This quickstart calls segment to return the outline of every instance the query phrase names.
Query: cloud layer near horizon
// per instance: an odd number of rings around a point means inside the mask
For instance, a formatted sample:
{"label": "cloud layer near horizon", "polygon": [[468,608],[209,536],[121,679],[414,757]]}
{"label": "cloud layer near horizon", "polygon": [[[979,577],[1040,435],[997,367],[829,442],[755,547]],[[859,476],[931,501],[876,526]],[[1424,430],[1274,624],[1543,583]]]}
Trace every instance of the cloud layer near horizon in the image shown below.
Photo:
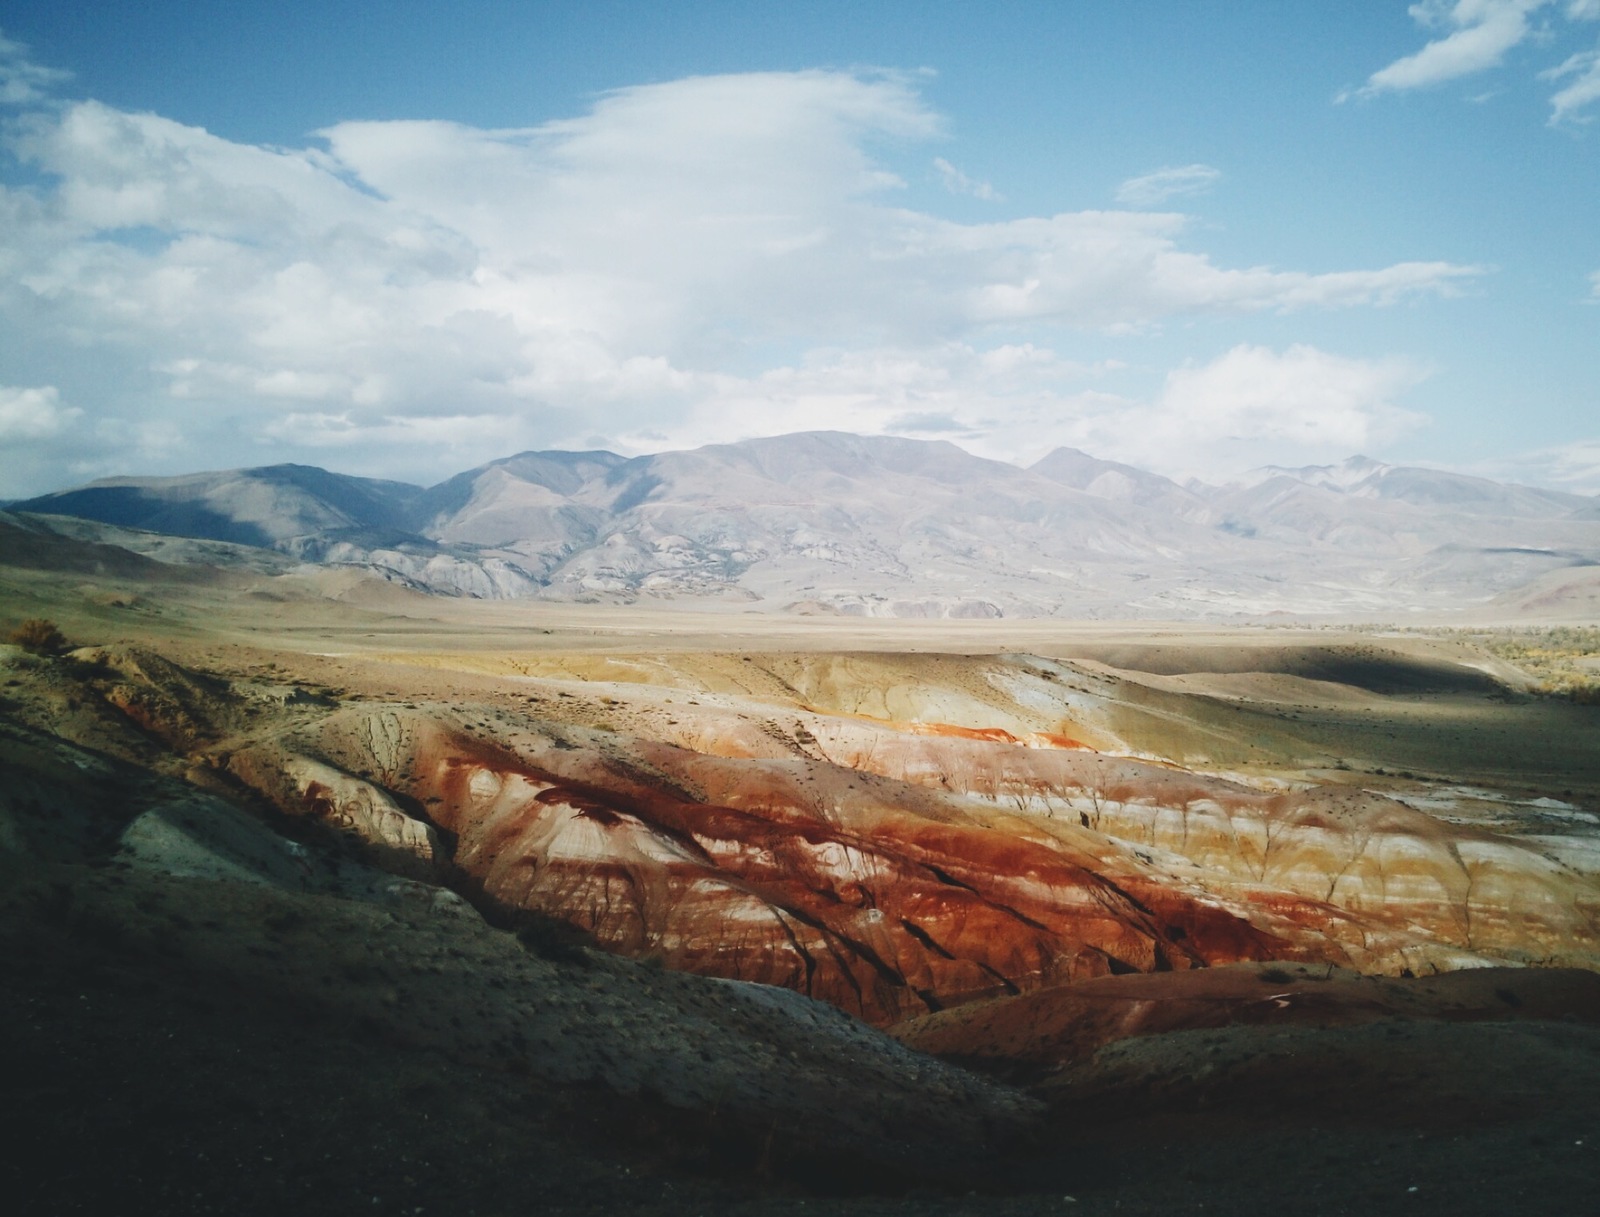
{"label": "cloud layer near horizon", "polygon": [[[1432,260],[1322,273],[1220,265],[1193,247],[1184,215],[1109,209],[961,224],[904,205],[890,158],[939,137],[942,123],[905,75],[813,71],[695,78],[614,91],[579,117],[513,131],[430,121],[342,122],[299,149],[246,146],[158,116],[26,95],[8,144],[35,180],[0,192],[0,317],[12,332],[0,422],[28,450],[33,482],[0,487],[21,494],[114,469],[198,463],[205,453],[258,451],[258,461],[317,457],[341,469],[429,478],[523,447],[604,444],[636,450],[825,426],[952,435],[987,454],[1031,458],[1056,445],[1121,435],[1115,455],[1204,472],[1241,454],[1215,422],[1248,416],[1252,451],[1269,460],[1335,459],[1391,433],[1406,417],[1391,400],[1416,374],[1303,348],[1229,350],[1210,367],[1175,371],[1161,400],[1134,402],[1097,388],[1098,371],[1056,356],[1049,336],[1067,331],[1134,334],[1180,318],[1368,306],[1456,290],[1479,270]],[[1278,387],[1270,397],[1241,391],[1241,369]],[[1202,187],[1217,171],[1189,165],[1180,187]],[[1120,416],[1148,428],[1131,448]],[[1315,388],[1332,374],[1337,402]]]}

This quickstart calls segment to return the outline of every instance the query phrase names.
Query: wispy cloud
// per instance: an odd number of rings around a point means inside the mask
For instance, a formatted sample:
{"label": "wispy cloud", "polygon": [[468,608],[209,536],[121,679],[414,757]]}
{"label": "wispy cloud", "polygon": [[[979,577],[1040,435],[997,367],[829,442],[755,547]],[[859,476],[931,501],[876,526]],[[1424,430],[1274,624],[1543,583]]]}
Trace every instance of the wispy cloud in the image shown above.
{"label": "wispy cloud", "polygon": [[1550,121],[1554,125],[1566,120],[1590,121],[1590,117],[1579,114],[1584,108],[1600,100],[1600,46],[1593,50],[1574,54],[1560,65],[1541,74],[1541,80],[1559,80],[1571,77],[1571,81],[1551,97],[1552,113]]}
{"label": "wispy cloud", "polygon": [[1483,463],[1474,472],[1498,479],[1551,487],[1579,494],[1600,495],[1600,436],[1594,436],[1562,445],[1534,450]]}
{"label": "wispy cloud", "polygon": [[[1531,20],[1538,10],[1551,8],[1571,22],[1600,21],[1600,0],[1568,0],[1562,5],[1553,0],[1422,0],[1408,10],[1423,27],[1449,31],[1417,51],[1373,73],[1363,87],[1340,94],[1335,101],[1428,87],[1500,66],[1509,52],[1542,32]],[[1551,125],[1580,118],[1581,110],[1600,99],[1600,51],[1574,53],[1562,64],[1539,73],[1540,80],[1575,78],[1551,97]],[[1483,101],[1493,94],[1479,94],[1468,100]]]}
{"label": "wispy cloud", "polygon": [[40,100],[53,88],[70,79],[70,73],[39,64],[32,59],[25,44],[9,39],[0,30],[0,105],[22,105]]}
{"label": "wispy cloud", "polygon": [[1116,194],[1116,201],[1126,206],[1147,207],[1158,205],[1172,198],[1200,194],[1210,189],[1222,177],[1221,170],[1203,164],[1193,164],[1180,167],[1168,167],[1123,181]]}
{"label": "wispy cloud", "polygon": [[986,201],[1003,201],[1003,197],[986,181],[977,180],[970,177],[944,158],[934,158],[933,164],[945,189],[954,194],[967,195]]}
{"label": "wispy cloud", "polygon": [[1498,66],[1507,52],[1527,38],[1530,32],[1529,14],[1547,4],[1550,0],[1426,0],[1409,8],[1413,18],[1426,27],[1449,29],[1446,35],[1428,42],[1420,51],[1400,59],[1373,74],[1360,92],[1364,95],[1429,86]]}

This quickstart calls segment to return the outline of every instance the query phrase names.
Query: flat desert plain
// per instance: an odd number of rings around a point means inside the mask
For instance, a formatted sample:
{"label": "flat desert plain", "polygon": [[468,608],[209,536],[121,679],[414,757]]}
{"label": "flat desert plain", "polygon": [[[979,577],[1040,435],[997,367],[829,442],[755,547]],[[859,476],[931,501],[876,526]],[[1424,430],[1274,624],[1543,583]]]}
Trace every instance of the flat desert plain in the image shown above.
{"label": "flat desert plain", "polygon": [[[0,650],[0,849],[7,1099],[0,1183],[16,1212],[311,1213],[1577,1213],[1591,1211],[1600,1160],[1600,713],[1571,685],[1552,693],[1528,622],[1346,627],[883,621],[765,615],[729,607],[559,605],[430,598],[354,575],[168,566],[103,546],[58,543],[0,566],[1,626],[47,618],[63,645]],[[1584,671],[1586,632],[1567,630],[1566,669]]]}

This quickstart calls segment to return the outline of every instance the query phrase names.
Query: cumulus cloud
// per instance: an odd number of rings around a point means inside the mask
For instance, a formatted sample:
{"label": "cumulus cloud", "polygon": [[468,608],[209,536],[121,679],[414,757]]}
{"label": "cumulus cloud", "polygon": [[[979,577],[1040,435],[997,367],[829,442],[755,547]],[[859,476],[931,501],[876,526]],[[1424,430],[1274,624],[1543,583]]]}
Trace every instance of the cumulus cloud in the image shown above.
{"label": "cumulus cloud", "polygon": [[1084,420],[1084,447],[1172,473],[1214,477],[1265,464],[1301,464],[1380,449],[1427,420],[1421,415],[1401,408],[1394,399],[1426,377],[1427,371],[1408,359],[1367,360],[1344,357],[1301,344],[1280,351],[1241,343],[1210,362],[1172,370],[1155,400]]}
{"label": "cumulus cloud", "polygon": [[941,136],[944,125],[906,76],[815,71],[695,78],[614,91],[578,117],[508,131],[432,121],[338,123],[303,148],[252,147],[161,117],[85,101],[32,106],[12,126],[9,151],[32,171],[0,196],[0,318],[37,361],[73,366],[99,435],[119,417],[119,458],[130,468],[277,459],[339,449],[344,469],[428,480],[518,447],[580,443],[597,434],[652,447],[651,437],[727,439],[757,426],[886,428],[895,417],[963,420],[998,444],[1093,389],[1048,347],[1061,328],[1128,333],[1195,316],[1374,306],[1455,291],[1480,268],[1430,261],[1327,272],[1220,266],[1193,244],[1183,215],[1093,210],[967,225],[908,208],[884,152]]}
{"label": "cumulus cloud", "polygon": [[114,471],[99,464],[104,458],[126,454],[141,429],[116,418],[94,418],[83,408],[66,403],[57,385],[16,386],[0,384],[0,497],[21,498],[61,487],[64,479],[82,480]]}
{"label": "cumulus cloud", "polygon": [[935,346],[814,352],[796,364],[769,368],[754,376],[705,375],[689,388],[685,413],[677,420],[653,420],[649,430],[620,435],[624,447],[677,447],[805,429],[840,429],[866,433],[957,432],[974,439],[992,439],[1020,413],[1097,374],[1095,369],[1061,359],[1052,352],[1026,343],[983,348],[964,342],[950,342]]}
{"label": "cumulus cloud", "polygon": [[1127,206],[1140,207],[1156,206],[1172,198],[1204,193],[1222,176],[1221,171],[1203,164],[1192,164],[1185,166],[1164,168],[1124,181],[1117,191],[1116,201]]}
{"label": "cumulus cloud", "polygon": [[0,386],[0,442],[12,443],[53,438],[61,434],[83,412],[79,409],[62,406],[56,386],[28,387]]}
{"label": "cumulus cloud", "polygon": [[672,426],[618,437],[624,447],[680,447],[815,428],[953,439],[977,455],[1029,464],[1063,444],[1174,475],[1222,479],[1262,464],[1321,464],[1361,452],[1376,452],[1427,421],[1399,403],[1404,393],[1426,378],[1428,370],[1404,358],[1369,360],[1341,356],[1301,344],[1280,351],[1243,343],[1212,359],[1175,368],[1154,393],[1142,397],[1110,388],[1121,368],[1115,362],[1081,365],[1031,343],[986,349],[955,342],[937,349],[866,351],[815,359],[802,366],[773,369],[755,378],[724,377],[703,385],[688,416]]}

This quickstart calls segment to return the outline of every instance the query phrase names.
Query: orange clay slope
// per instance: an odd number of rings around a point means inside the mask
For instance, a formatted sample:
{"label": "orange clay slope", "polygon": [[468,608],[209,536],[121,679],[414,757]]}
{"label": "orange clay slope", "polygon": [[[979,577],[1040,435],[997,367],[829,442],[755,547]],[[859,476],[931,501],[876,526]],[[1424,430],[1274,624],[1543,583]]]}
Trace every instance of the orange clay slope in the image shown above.
{"label": "orange clay slope", "polygon": [[[784,743],[715,707],[674,707],[679,727],[709,749],[556,722],[537,713],[463,716],[439,706],[349,706],[300,731],[240,748],[228,768],[289,810],[317,816],[414,858],[424,837],[392,818],[407,815],[442,838],[433,864],[508,917],[527,910],[569,921],[615,951],[657,959],[669,967],[796,988],[881,1025],[977,999],[1121,972],[1156,972],[1250,960],[1313,961],[1393,974],[1442,970],[1500,960],[1593,964],[1598,960],[1595,882],[1514,841],[1445,823],[1375,794],[1331,789],[1269,792],[1130,758],[915,731],[814,714]],[[347,776],[332,784],[323,766]]]}

